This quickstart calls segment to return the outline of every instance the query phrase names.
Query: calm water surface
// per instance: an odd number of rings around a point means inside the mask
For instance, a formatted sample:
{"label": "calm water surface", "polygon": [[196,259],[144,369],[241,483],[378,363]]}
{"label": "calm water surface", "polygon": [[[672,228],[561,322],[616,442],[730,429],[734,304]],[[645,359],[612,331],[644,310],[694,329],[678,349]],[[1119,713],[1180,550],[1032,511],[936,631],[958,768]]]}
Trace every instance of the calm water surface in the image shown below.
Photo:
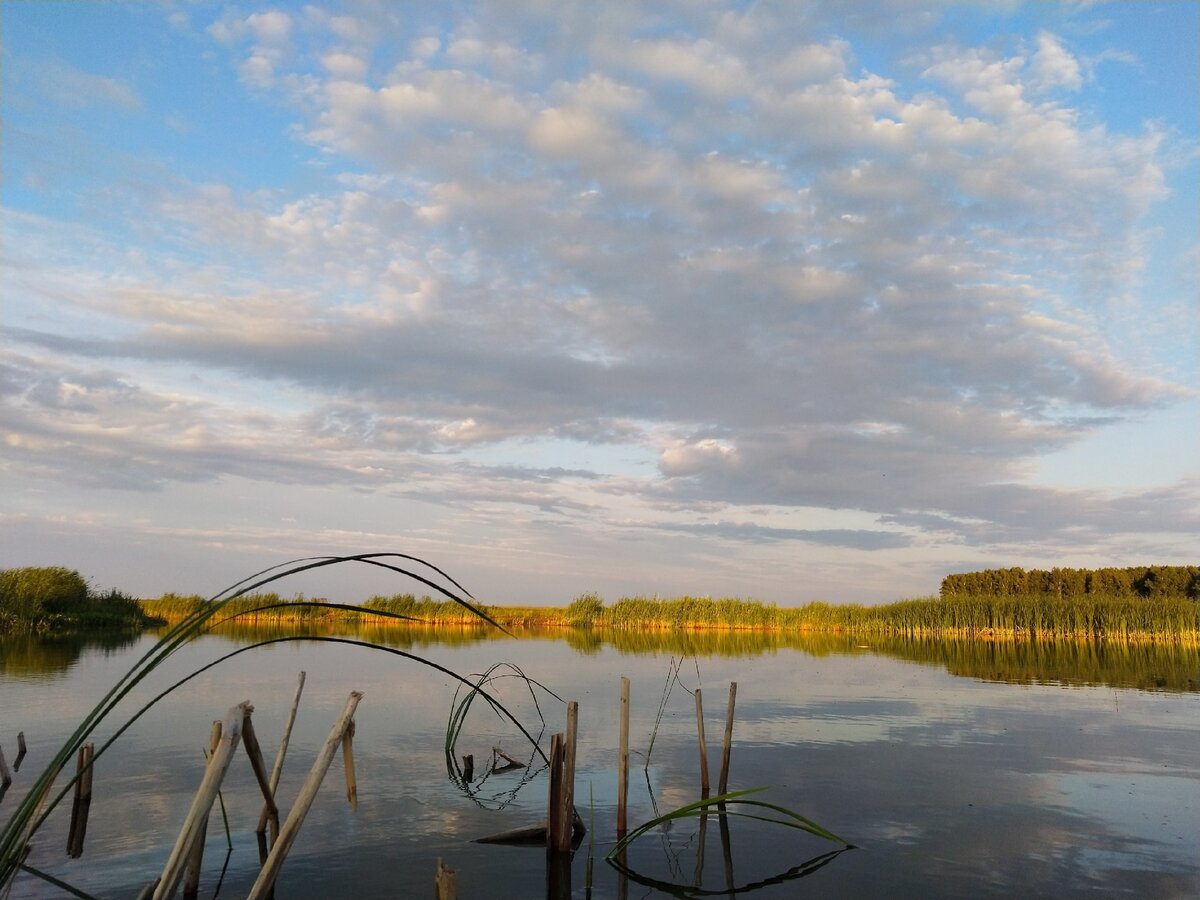
{"label": "calm water surface", "polygon": [[[594,856],[593,898],[721,895],[758,884],[754,898],[1130,895],[1140,897],[1200,897],[1200,666],[1196,650],[1061,645],[1009,646],[862,640],[622,635],[615,644],[579,633],[488,641],[471,634],[394,631],[369,634],[466,675],[508,661],[581,708],[576,804],[592,828],[571,863],[569,897],[587,897],[585,865]],[[472,839],[536,822],[545,816],[546,776],[520,732],[477,703],[456,748],[475,757],[477,777],[469,786],[449,774],[443,744],[456,684],[441,673],[384,652],[326,644],[286,642],[243,654],[198,677],[152,709],[99,759],[85,852],[79,860],[65,857],[70,801],[61,805],[36,837],[29,863],[97,897],[132,897],[161,870],[201,776],[210,723],[242,699],[255,703],[254,723],[269,758],[273,754],[300,669],[308,678],[280,792],[285,813],[351,689],[365,692],[356,717],[357,812],[345,803],[340,762],[335,763],[278,881],[278,898],[431,896],[434,861],[439,856],[456,869],[462,898],[542,898],[549,891],[543,850],[475,844]],[[10,816],[27,787],[90,707],[153,641],[149,636],[107,644],[0,640],[0,743],[11,763],[19,729],[27,735],[29,752],[0,808],[0,820]],[[834,846],[804,833],[745,819],[732,820],[725,836],[711,819],[702,838],[693,820],[649,834],[627,851],[627,877],[605,862],[615,825],[619,677],[632,679],[631,824],[699,798],[694,688],[703,688],[709,750],[715,783],[729,681],[738,683],[730,788],[767,787],[760,798],[799,811],[859,846],[826,858]],[[219,814],[213,818],[200,895],[224,897],[243,897],[258,870],[253,832],[260,806],[249,764],[239,751],[222,791],[234,846],[229,854]],[[102,741],[147,698],[179,678],[265,632],[209,636],[182,650],[95,738]],[[537,734],[540,716],[523,682],[508,678],[495,684],[495,693]],[[483,777],[494,746],[536,765]],[[13,898],[65,896],[41,880],[22,874],[11,893]],[[537,699],[549,732],[563,729],[564,704],[539,690]],[[668,672],[684,659],[664,704]]]}

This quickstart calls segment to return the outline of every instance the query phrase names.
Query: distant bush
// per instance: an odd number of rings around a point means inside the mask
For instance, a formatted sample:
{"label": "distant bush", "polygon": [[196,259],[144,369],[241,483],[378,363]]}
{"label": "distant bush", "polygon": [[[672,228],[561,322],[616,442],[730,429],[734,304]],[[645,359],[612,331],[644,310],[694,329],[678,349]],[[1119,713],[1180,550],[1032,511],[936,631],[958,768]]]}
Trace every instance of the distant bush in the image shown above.
{"label": "distant bush", "polygon": [[604,604],[602,598],[594,592],[578,595],[568,606],[566,612],[566,618],[571,625],[579,627],[591,626],[604,614]]}
{"label": "distant bush", "polygon": [[79,572],[63,567],[25,567],[0,571],[0,630],[40,630],[124,626],[141,626],[146,620],[136,599],[119,591],[93,592]]}

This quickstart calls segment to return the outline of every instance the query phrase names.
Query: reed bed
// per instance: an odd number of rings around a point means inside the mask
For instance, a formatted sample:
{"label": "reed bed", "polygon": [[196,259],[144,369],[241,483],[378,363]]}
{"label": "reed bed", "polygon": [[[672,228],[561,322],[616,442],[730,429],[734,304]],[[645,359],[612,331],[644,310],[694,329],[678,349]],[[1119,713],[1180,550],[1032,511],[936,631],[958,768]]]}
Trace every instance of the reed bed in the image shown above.
{"label": "reed bed", "polygon": [[[751,599],[696,597],[660,598],[656,596],[622,597],[609,606],[594,594],[582,595],[566,607],[478,606],[493,621],[508,629],[572,627],[577,630],[673,631],[712,630],[767,632],[823,632],[905,636],[1116,639],[1200,641],[1200,601],[1181,596],[1090,595],[1073,596],[1021,595],[958,595],[912,599],[876,606],[816,602],[789,608]],[[248,594],[227,602],[224,613],[242,623],[320,626],[347,622],[381,628],[460,625],[472,630],[481,627],[480,618],[454,601],[403,594],[371,597],[358,607],[341,607],[320,598],[307,600],[301,595],[286,601],[273,594]],[[172,622],[198,613],[207,602],[200,597],[167,596],[141,602],[145,613]],[[573,639],[582,651],[589,648],[586,632]]]}
{"label": "reed bed", "polygon": [[1136,597],[1091,595],[1076,597],[1050,597],[1039,595],[997,596],[972,595],[908,600],[879,606],[816,603],[794,608],[781,608],[773,604],[730,598],[718,599],[686,597],[666,600],[646,597],[624,598],[592,615],[591,627],[657,629],[699,629],[710,628],[790,631],[820,631],[913,636],[1004,636],[1048,638],[1200,639],[1200,604],[1185,597]]}

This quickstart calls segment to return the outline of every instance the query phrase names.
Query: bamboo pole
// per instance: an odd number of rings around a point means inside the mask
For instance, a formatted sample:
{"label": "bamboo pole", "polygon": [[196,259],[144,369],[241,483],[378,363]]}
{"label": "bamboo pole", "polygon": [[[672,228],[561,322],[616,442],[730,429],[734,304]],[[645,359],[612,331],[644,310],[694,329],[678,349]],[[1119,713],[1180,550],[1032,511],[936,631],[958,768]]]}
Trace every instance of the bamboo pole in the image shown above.
{"label": "bamboo pole", "polygon": [[438,857],[436,865],[435,888],[435,900],[457,900],[457,887],[455,871],[444,864],[442,858]]}
{"label": "bamboo pole", "polygon": [[623,838],[627,832],[627,805],[628,797],[630,682],[627,677],[622,677],[620,683],[620,708],[618,778],[617,839]]}
{"label": "bamboo pole", "polygon": [[[209,815],[206,813],[196,841],[188,858],[184,881],[183,892],[185,900],[191,900],[198,895],[199,880],[202,864],[209,819]],[[210,731],[210,739],[208,749],[208,761],[212,760],[220,743],[222,732],[222,722],[214,719]]]}
{"label": "bamboo pole", "polygon": [[342,740],[349,723],[362,696],[361,692],[354,691],[350,694],[343,710],[334,725],[303,785],[294,805],[281,829],[277,840],[272,847],[265,863],[246,900],[263,900],[272,889],[281,867],[297,836],[304,819],[316,796],[317,792]]}
{"label": "bamboo pole", "polygon": [[94,744],[88,741],[80,747],[77,759],[77,775],[75,786],[71,821],[68,838],[68,857],[77,858],[82,855],[92,795]]}
{"label": "bamboo pole", "polygon": [[[269,782],[272,801],[277,791],[283,766],[306,677],[306,673],[302,670],[299,674],[297,684],[281,741],[273,766]],[[263,834],[270,820],[272,825],[271,838],[273,843],[278,837],[278,819],[271,820],[269,806],[264,803],[256,831]]]}
{"label": "bamboo pole", "polygon": [[173,897],[185,870],[187,860],[210,810],[240,739],[244,710],[250,703],[246,701],[230,709],[224,722],[219,746],[210,758],[202,781],[153,894],[153,900],[163,900]]}
{"label": "bamboo pole", "polygon": [[710,785],[708,764],[701,689],[697,688],[695,692],[695,700],[698,734],[701,783],[702,799],[706,799],[710,792]]}
{"label": "bamboo pole", "polygon": [[355,724],[352,719],[346,728],[342,741],[343,759],[346,784],[347,799],[352,810],[357,810],[357,786],[354,762],[352,753],[353,739],[355,732]]}
{"label": "bamboo pole", "polygon": [[731,681],[730,686],[723,744],[722,761],[719,780],[718,794],[727,794],[728,782],[728,773],[730,761],[732,737],[734,720],[737,683]]}

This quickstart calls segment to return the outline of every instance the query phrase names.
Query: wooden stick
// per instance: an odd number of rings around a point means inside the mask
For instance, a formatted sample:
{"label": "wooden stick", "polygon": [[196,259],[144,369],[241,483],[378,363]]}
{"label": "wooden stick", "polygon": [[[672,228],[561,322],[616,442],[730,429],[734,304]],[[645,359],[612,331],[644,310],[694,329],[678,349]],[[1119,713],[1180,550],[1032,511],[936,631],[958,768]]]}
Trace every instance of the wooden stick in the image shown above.
{"label": "wooden stick", "polygon": [[562,733],[556,733],[551,737],[550,755],[548,813],[547,850],[562,850],[564,844],[569,848],[569,836],[564,838],[566,815],[562,805],[563,782],[562,771],[564,763],[564,737]]}
{"label": "wooden stick", "polygon": [[92,795],[94,743],[88,742],[81,746],[78,754],[77,771],[71,822],[68,839],[68,857],[77,858],[82,855]]}
{"label": "wooden stick", "polygon": [[474,763],[473,754],[467,754],[462,757],[463,766],[462,773],[462,778],[464,782],[469,784],[473,781],[474,767]]}
{"label": "wooden stick", "polygon": [[273,793],[265,767],[263,755],[252,724],[251,715],[254,707],[248,705],[242,723],[242,735],[243,743],[253,771],[261,791],[272,827],[272,832],[278,834],[278,810],[273,798]]}
{"label": "wooden stick", "polygon": [[25,737],[24,732],[20,731],[17,736],[18,744],[18,753],[13,764],[13,773],[18,771],[27,752]]}
{"label": "wooden stick", "polygon": [[347,799],[352,810],[357,810],[357,787],[355,769],[352,751],[353,737],[355,733],[355,724],[352,719],[345,730],[342,742],[343,758],[346,783]]}
{"label": "wooden stick", "polygon": [[567,731],[558,744],[557,789],[554,793],[554,806],[550,812],[550,832],[548,836],[548,848],[556,852],[569,852],[575,827],[574,782],[578,716],[578,703],[572,700],[567,707]]}
{"label": "wooden stick", "polygon": [[702,695],[701,689],[697,688],[695,692],[695,701],[697,720],[699,747],[701,781],[702,799],[708,798],[710,791],[710,786],[706,742],[703,714]]}
{"label": "wooden stick", "polygon": [[[299,674],[296,688],[283,735],[274,763],[269,782],[272,800],[277,791],[286,753],[297,712],[306,677],[306,673],[302,670]],[[256,831],[261,833],[266,830],[270,816],[270,808],[264,803]],[[273,842],[278,838],[278,823],[277,818],[273,821],[271,837]]]}
{"label": "wooden stick", "polygon": [[730,686],[723,744],[722,763],[720,772],[718,794],[727,794],[728,782],[728,774],[730,758],[737,686],[737,682],[731,682]]}
{"label": "wooden stick", "polygon": [[493,746],[493,750],[494,758],[498,756],[506,761],[508,768],[528,768],[527,764],[516,759],[507,754],[499,746]]}
{"label": "wooden stick", "polygon": [[627,677],[622,677],[620,683],[620,706],[617,821],[616,832],[618,841],[627,834],[627,817],[629,750],[629,720],[630,682]]}
{"label": "wooden stick", "polygon": [[3,754],[2,747],[0,747],[0,786],[6,787],[11,784],[12,778],[7,764],[5,761]]}
{"label": "wooden stick", "polygon": [[356,691],[351,692],[344,708],[334,725],[298,796],[258,877],[247,896],[247,900],[263,900],[271,890],[286,857],[297,836],[304,819],[330,766],[356,708],[363,695]]}
{"label": "wooden stick", "polygon": [[153,895],[154,900],[163,900],[173,897],[185,870],[187,860],[210,810],[240,739],[244,709],[251,705],[246,701],[230,709],[224,722],[219,746],[210,758],[200,785]]}
{"label": "wooden stick", "polygon": [[444,864],[442,858],[438,857],[436,865],[435,888],[435,900],[457,900],[457,888],[455,871]]}
{"label": "wooden stick", "polygon": [[[183,892],[185,900],[190,900],[198,896],[198,888],[209,818],[206,813],[197,839],[188,858],[184,881]],[[214,719],[210,731],[210,739],[208,749],[208,760],[211,762],[219,745],[222,732],[222,722]]]}

